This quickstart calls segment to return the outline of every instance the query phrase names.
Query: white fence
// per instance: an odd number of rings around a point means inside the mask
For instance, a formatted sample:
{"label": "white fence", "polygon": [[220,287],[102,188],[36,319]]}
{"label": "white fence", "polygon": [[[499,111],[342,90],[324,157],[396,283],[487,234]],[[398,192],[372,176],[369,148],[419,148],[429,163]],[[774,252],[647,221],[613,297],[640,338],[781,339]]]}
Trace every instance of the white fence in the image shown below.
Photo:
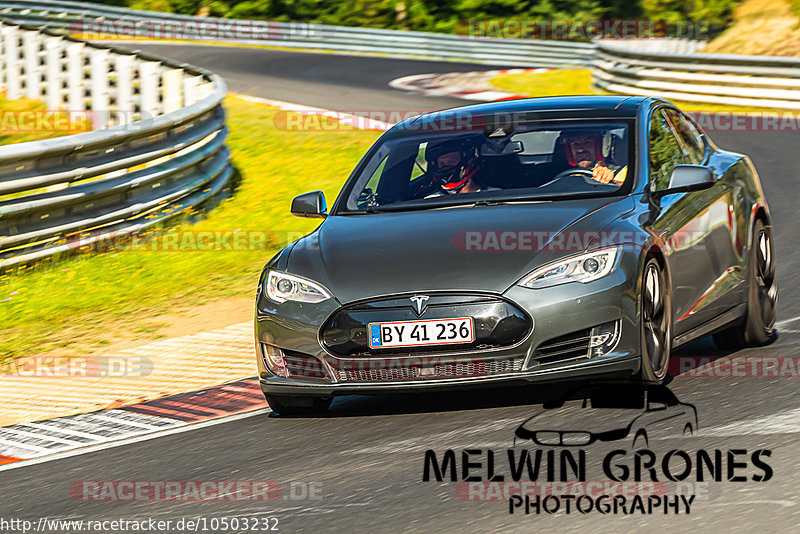
{"label": "white fence", "polygon": [[221,78],[201,69],[150,56],[87,43],[34,29],[3,23],[0,27],[0,70],[7,98],[46,98],[48,111],[59,110],[92,118],[97,130],[44,140],[0,146],[0,269],[89,246],[102,240],[133,234],[207,204],[229,188],[233,171],[224,141],[227,134],[221,102],[227,90]]}

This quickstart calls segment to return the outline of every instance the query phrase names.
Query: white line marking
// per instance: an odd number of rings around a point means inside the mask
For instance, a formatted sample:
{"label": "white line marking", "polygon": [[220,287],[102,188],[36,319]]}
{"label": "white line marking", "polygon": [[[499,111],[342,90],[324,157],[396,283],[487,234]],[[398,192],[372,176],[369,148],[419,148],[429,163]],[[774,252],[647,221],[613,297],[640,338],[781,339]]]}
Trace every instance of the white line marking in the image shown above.
{"label": "white line marking", "polygon": [[776,322],[775,325],[777,328],[781,328],[781,327],[793,322],[800,321],[800,316]]}
{"label": "white line marking", "polygon": [[49,452],[47,448],[34,445],[25,440],[7,440],[0,437],[0,454],[11,456],[20,457],[8,451],[17,450],[30,450],[37,454]]}
{"label": "white line marking", "polygon": [[12,438],[16,435],[20,435],[24,438],[32,438],[44,441],[48,441],[68,446],[73,446],[80,443],[80,442],[61,437],[56,437],[50,434],[31,432],[30,430],[11,427],[3,428],[2,436]]}
{"label": "white line marking", "polygon": [[313,107],[282,101],[266,99],[249,95],[229,91],[229,93],[234,95],[247,101],[279,108],[284,111],[307,112],[323,114],[331,118],[337,119],[357,129],[385,131],[394,125],[385,122],[336,111]]}
{"label": "white line marking", "polygon": [[700,430],[699,432],[700,436],[729,436],[781,434],[800,433],[800,408],[798,408],[767,417],[755,418],[725,425],[722,425]]}
{"label": "white line marking", "polygon": [[142,429],[146,431],[151,430],[156,430],[163,427],[144,423],[140,421],[135,421],[127,418],[121,417],[118,418],[101,412],[93,414],[95,419],[102,421],[107,421],[113,424],[116,424],[123,420],[129,425],[133,427],[137,427]]}
{"label": "white line marking", "polygon": [[747,505],[756,504],[762,504],[777,505],[788,508],[796,505],[797,503],[794,501],[782,500],[750,500],[752,501],[740,502],[714,503],[710,503],[704,504],[704,507],[708,507],[729,506],[733,505],[736,506],[740,506],[743,510]]}
{"label": "white line marking", "polygon": [[[430,443],[434,440],[440,443],[444,440],[458,440],[469,435],[479,434],[487,432],[502,430],[507,430],[512,423],[519,423],[519,418],[508,418],[497,420],[479,427],[468,429],[461,429],[449,431],[437,434],[433,436],[417,437],[398,441],[394,441],[390,444],[361,448],[357,450],[342,450],[341,453],[348,454],[389,454],[403,452],[407,452],[424,451],[430,448]],[[502,444],[510,446],[513,436],[509,432],[508,441]],[[464,443],[464,441],[459,441],[456,443]]]}
{"label": "white line marking", "polygon": [[69,457],[81,455],[158,438],[164,436],[186,432],[220,424],[230,422],[271,412],[270,408],[261,408],[254,411],[223,417],[199,423],[189,424],[182,423],[175,427],[137,436],[117,439],[95,445],[91,445],[36,458],[8,464],[0,466],[0,472],[34,465]]}
{"label": "white line marking", "polygon": [[40,426],[45,429],[48,430],[65,434],[73,435],[78,437],[82,437],[90,439],[94,441],[102,440],[104,437],[93,434],[77,430],[63,426],[52,425],[48,423],[40,421],[41,422],[29,423],[25,423],[26,426],[37,428]]}

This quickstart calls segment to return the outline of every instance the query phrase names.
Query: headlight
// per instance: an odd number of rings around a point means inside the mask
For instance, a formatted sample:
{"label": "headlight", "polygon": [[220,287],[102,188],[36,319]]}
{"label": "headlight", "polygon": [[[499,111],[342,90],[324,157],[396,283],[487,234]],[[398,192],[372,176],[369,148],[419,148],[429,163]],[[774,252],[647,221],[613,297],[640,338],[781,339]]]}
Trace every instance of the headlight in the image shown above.
{"label": "headlight", "polygon": [[569,282],[579,282],[586,283],[603,277],[611,273],[614,269],[618,250],[617,246],[595,251],[549,264],[534,271],[519,281],[519,285],[532,288],[541,288],[553,286]]}
{"label": "headlight", "polygon": [[268,274],[267,278],[265,282],[267,296],[272,300],[279,303],[287,301],[293,301],[309,303],[318,303],[333,297],[331,293],[319,284],[310,280],[294,275],[282,272],[271,270]]}

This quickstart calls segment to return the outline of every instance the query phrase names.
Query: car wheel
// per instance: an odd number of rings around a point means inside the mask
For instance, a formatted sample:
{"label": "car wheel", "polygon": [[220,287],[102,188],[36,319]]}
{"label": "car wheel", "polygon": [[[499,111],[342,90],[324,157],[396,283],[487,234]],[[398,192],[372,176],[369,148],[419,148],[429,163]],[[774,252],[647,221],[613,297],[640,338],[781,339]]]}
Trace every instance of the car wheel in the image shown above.
{"label": "car wheel", "polygon": [[747,274],[748,298],[744,325],[737,324],[713,335],[717,347],[724,350],[735,350],[751,346],[761,346],[770,342],[774,329],[778,291],[775,276],[773,245],[771,231],[761,220],[757,220],[753,230]]}
{"label": "car wheel", "polygon": [[272,411],[284,416],[299,415],[315,415],[324,413],[328,408],[332,401],[332,397],[299,397],[277,396],[265,394],[265,398]]}
{"label": "car wheel", "polygon": [[641,318],[640,322],[642,363],[641,368],[641,379],[646,382],[659,384],[663,382],[667,373],[672,341],[671,308],[671,299],[665,274],[655,257],[649,256],[645,264],[642,281],[641,300]]}

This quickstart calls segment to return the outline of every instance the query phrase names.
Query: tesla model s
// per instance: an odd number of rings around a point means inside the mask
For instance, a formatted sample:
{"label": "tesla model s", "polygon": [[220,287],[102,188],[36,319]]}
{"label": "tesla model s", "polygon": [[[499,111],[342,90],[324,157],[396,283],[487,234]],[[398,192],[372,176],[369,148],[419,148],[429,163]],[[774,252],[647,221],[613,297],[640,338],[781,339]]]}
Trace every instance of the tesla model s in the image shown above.
{"label": "tesla model s", "polygon": [[382,135],[359,162],[329,210],[322,192],[300,194],[291,205],[293,215],[321,219],[315,231],[285,247],[266,264],[259,281],[256,302],[255,337],[260,384],[271,408],[281,414],[324,410],[336,395],[456,388],[607,376],[655,384],[666,380],[670,353],[676,347],[709,334],[726,349],[765,344],[773,334],[777,296],[770,213],[755,169],[748,156],[719,149],[692,119],[666,100],[646,97],[588,96],[526,99],[461,107],[407,118]]}

